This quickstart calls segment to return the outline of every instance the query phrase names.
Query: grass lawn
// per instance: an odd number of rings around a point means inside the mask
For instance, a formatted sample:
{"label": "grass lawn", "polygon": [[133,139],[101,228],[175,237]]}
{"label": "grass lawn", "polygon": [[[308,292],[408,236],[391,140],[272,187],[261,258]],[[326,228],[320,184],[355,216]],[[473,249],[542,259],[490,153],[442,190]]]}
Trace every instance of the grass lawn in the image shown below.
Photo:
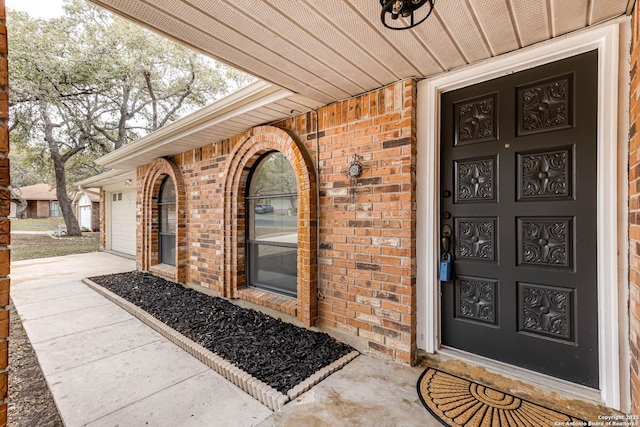
{"label": "grass lawn", "polygon": [[64,224],[64,220],[61,218],[45,218],[41,219],[11,219],[11,227],[12,231],[58,231],[58,224]]}
{"label": "grass lawn", "polygon": [[59,256],[82,253],[94,252],[99,250],[99,233],[84,233],[83,237],[65,237],[57,238],[50,235],[36,234],[12,234],[10,247],[12,261]]}

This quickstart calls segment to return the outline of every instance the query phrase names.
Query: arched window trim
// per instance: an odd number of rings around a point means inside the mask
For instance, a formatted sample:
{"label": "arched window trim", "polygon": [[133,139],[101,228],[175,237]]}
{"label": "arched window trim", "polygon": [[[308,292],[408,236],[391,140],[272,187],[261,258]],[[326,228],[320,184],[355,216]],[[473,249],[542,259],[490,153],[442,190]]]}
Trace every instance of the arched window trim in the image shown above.
{"label": "arched window trim", "polygon": [[[184,179],[180,168],[173,159],[158,158],[145,167],[138,169],[140,192],[140,201],[142,209],[138,230],[138,237],[137,268],[143,271],[149,271],[180,283],[184,283],[186,279],[187,249],[186,236],[186,210],[185,206],[186,200]],[[177,227],[176,232],[176,265],[172,266],[164,264],[158,264],[158,207],[157,203],[159,195],[161,183],[166,176],[170,176],[175,186],[176,196]]]}
{"label": "arched window trim", "polygon": [[[225,270],[222,295],[228,298],[239,298],[295,316],[305,325],[311,326],[315,324],[318,314],[317,283],[317,242],[316,235],[317,225],[316,182],[313,162],[303,143],[286,130],[272,126],[253,127],[231,148],[224,174],[225,178],[224,260]],[[289,161],[297,175],[298,201],[298,277],[297,298],[293,299],[254,290],[246,287],[245,260],[245,187],[250,170],[260,156],[274,150],[283,153]]]}

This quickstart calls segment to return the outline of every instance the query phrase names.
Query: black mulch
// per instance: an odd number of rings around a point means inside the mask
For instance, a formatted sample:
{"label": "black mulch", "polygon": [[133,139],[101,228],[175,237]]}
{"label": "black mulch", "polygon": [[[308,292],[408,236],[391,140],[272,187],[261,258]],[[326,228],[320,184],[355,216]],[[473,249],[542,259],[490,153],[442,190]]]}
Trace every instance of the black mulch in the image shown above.
{"label": "black mulch", "polygon": [[254,310],[239,307],[223,299],[206,295],[147,273],[133,272],[93,277],[91,280],[139,307],[169,326],[260,380],[283,393],[289,390],[317,371],[351,352],[353,348],[334,339],[328,335],[298,327]]}

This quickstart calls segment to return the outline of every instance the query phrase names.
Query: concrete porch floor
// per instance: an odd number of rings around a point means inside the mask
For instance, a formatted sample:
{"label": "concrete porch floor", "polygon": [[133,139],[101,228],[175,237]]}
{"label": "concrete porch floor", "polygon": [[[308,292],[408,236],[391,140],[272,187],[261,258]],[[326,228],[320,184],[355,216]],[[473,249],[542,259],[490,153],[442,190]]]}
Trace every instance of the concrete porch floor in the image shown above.
{"label": "concrete porch floor", "polygon": [[416,382],[424,368],[405,366],[363,354],[278,411],[273,412],[202,363],[81,282],[84,277],[135,270],[134,261],[105,252],[16,262],[12,264],[11,296],[33,346],[64,423],[68,426],[306,426],[366,425],[387,426],[441,426],[422,405],[416,393]]}

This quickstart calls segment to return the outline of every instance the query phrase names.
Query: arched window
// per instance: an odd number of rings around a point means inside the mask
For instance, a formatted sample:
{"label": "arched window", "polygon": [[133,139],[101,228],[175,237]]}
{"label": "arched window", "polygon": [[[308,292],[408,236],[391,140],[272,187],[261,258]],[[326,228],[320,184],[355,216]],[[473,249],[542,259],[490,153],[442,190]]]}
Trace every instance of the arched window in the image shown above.
{"label": "arched window", "polygon": [[297,297],[297,219],[298,205],[297,180],[293,169],[287,158],[281,152],[270,152],[259,159],[251,173],[246,197],[247,237],[247,258],[248,286],[284,294],[293,297]]}
{"label": "arched window", "polygon": [[175,266],[176,254],[176,198],[175,187],[171,177],[167,176],[163,181],[160,188],[158,203],[159,215],[159,228],[158,226],[159,236],[158,240],[159,246],[159,263]]}

